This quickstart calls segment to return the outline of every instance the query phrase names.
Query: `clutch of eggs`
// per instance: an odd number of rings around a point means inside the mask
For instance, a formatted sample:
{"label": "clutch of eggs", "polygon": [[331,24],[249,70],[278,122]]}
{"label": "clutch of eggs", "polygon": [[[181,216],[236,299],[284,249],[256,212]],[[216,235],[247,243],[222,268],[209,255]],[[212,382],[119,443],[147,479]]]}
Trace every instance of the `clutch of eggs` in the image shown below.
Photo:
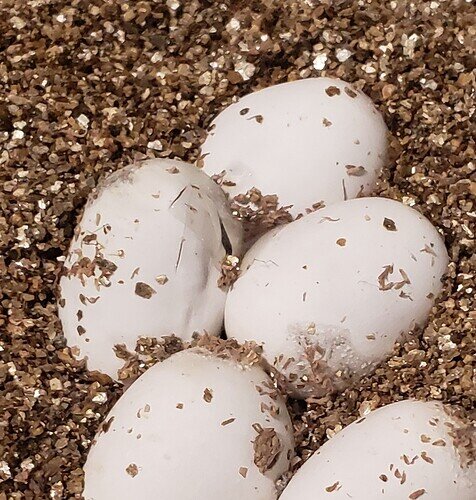
{"label": "clutch of eggs", "polygon": [[474,500],[476,473],[475,463],[471,461],[471,447],[476,444],[475,429],[449,414],[444,406],[437,402],[423,402],[410,400],[391,404],[371,412],[368,416],[354,422],[334,436],[314,453],[295,475],[285,489],[279,500],[311,500],[328,499],[345,500],[349,498],[371,500],[383,499],[402,500],[408,499],[455,500]]}
{"label": "clutch of eggs", "polygon": [[342,80],[326,78],[310,78],[273,86],[247,95],[221,112],[212,123],[201,151],[204,171],[210,175],[217,175],[225,171],[223,188],[232,196],[245,193],[252,188],[258,188],[263,195],[276,194],[281,206],[291,206],[290,213],[294,216],[303,214],[317,203],[329,204],[371,192],[375,186],[378,175],[386,160],[387,146],[387,129],[382,117],[368,97]]}
{"label": "clutch of eggs", "polygon": [[241,229],[228,210],[223,192],[210,178],[193,166],[181,162],[168,160],[152,160],[124,168],[106,178],[87,203],[65,262],[65,272],[60,282],[59,314],[68,344],[79,348],[78,357],[86,357],[88,369],[102,371],[115,379],[122,362],[115,356],[114,345],[123,344],[133,352],[139,336],[156,337],[173,334],[188,340],[195,331],[218,335],[222,326],[226,293],[217,284],[221,271],[221,262],[226,254],[240,252]]}
{"label": "clutch of eggs", "polygon": [[247,253],[242,263],[242,273],[228,294],[225,312],[225,326],[228,336],[240,341],[253,340],[263,345],[263,354],[267,361],[288,377],[296,396],[319,395],[335,388],[342,389],[349,380],[369,373],[376,364],[383,361],[401,335],[424,322],[442,285],[441,279],[446,270],[448,256],[442,239],[432,224],[417,211],[396,201],[380,198],[361,198],[332,205],[266,234]]}
{"label": "clutch of eggs", "polygon": [[258,365],[244,366],[238,361],[218,358],[199,347],[172,355],[163,362],[156,364],[134,382],[113,408],[105,421],[105,431],[98,434],[87,458],[85,466],[84,500],[155,500],[159,498],[170,500],[253,500],[275,500],[277,496],[275,482],[288,468],[293,446],[292,425],[284,403],[281,398],[270,391],[271,381]]}

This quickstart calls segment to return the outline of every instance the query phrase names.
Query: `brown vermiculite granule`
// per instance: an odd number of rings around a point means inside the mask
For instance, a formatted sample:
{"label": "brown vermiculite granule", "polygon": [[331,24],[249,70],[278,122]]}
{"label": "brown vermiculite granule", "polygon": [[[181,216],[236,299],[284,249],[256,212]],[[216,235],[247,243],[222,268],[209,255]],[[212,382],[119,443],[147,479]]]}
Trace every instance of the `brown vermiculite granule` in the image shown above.
{"label": "brown vermiculite granule", "polygon": [[[0,0],[0,262],[1,298],[0,325],[0,500],[80,498],[83,464],[91,441],[121,389],[100,374],[88,374],[65,347],[56,313],[55,283],[77,219],[88,194],[103,175],[144,157],[173,157],[195,162],[199,156],[199,146],[214,115],[240,95],[280,82],[321,75],[342,77],[369,95],[384,114],[393,137],[394,158],[383,176],[380,194],[409,204],[423,213],[443,232],[452,262],[442,297],[437,300],[427,327],[396,348],[390,360],[351,390],[305,403],[290,402],[297,442],[297,468],[326,438],[376,406],[409,397],[436,399],[471,409],[475,399],[475,271],[476,194],[475,161],[475,11],[471,1],[261,0],[232,1],[180,0]],[[159,353],[175,352],[174,344]],[[391,220],[386,229],[395,230]],[[340,488],[334,483],[327,491]],[[423,495],[420,489],[411,498]]]}

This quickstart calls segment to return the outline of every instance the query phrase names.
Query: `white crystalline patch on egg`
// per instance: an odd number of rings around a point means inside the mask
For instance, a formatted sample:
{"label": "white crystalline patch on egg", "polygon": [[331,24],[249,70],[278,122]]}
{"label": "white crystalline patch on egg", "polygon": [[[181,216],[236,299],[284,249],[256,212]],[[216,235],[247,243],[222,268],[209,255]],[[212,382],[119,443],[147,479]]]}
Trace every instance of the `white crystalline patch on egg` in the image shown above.
{"label": "white crystalline patch on egg", "polygon": [[317,324],[312,322],[296,324],[288,327],[288,333],[286,340],[288,347],[285,355],[281,354],[275,358],[274,365],[280,372],[293,382],[289,388],[290,392],[294,392],[293,387],[297,385],[298,389],[296,394],[323,395],[336,388],[340,388],[345,386],[348,373],[362,369],[362,365],[368,366],[365,356],[361,358],[354,353],[354,349],[349,339],[350,335],[348,329],[331,325]]}

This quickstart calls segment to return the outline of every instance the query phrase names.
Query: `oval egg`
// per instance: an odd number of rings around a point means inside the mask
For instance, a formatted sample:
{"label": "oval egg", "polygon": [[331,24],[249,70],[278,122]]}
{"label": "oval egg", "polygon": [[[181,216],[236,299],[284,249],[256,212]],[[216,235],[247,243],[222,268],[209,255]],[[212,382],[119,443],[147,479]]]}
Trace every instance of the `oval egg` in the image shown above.
{"label": "oval egg", "polygon": [[217,335],[221,331],[226,293],[216,284],[221,275],[221,263],[226,254],[240,251],[241,229],[229,212],[223,192],[210,178],[191,165],[171,160],[152,160],[126,167],[107,177],[87,203],[65,262],[65,270],[60,282],[59,314],[68,344],[79,348],[78,357],[86,357],[89,369],[103,372],[114,378],[123,363],[114,353],[115,344],[124,344],[129,351],[134,351],[138,337],[159,337],[172,334],[188,340],[195,331]]}
{"label": "oval egg", "polygon": [[223,188],[232,196],[245,193],[252,188],[258,188],[263,195],[277,194],[281,206],[292,206],[289,211],[293,215],[304,214],[316,204],[325,205],[372,192],[380,171],[386,160],[387,152],[387,129],[382,117],[369,98],[342,80],[326,78],[311,78],[273,86],[247,95],[221,112],[212,123],[202,149],[201,163],[205,172],[212,176],[225,172]]}
{"label": "oval egg", "polygon": [[475,430],[466,423],[449,415],[442,403],[413,401],[409,400],[391,404],[376,410],[346,427],[322,446],[297,472],[285,489],[279,500],[300,500],[341,499],[376,500],[381,498],[396,500],[410,499],[453,500],[474,500],[476,469],[470,457],[471,451],[470,447],[476,444]]}
{"label": "oval egg", "polygon": [[398,202],[381,198],[361,198],[339,203],[293,222],[266,235],[253,246],[242,262],[242,273],[228,294],[225,312],[225,328],[228,336],[240,341],[253,340],[263,345],[263,354],[267,361],[286,374],[299,395],[318,394],[346,386],[349,381],[368,373],[391,352],[396,340],[416,326],[424,323],[437,295],[442,287],[441,279],[446,270],[448,256],[442,239],[431,223],[418,212]]}
{"label": "oval egg", "polygon": [[160,498],[174,500],[241,500],[245,499],[274,500],[277,496],[275,481],[288,469],[293,447],[292,426],[284,403],[280,397],[268,390],[272,382],[258,365],[248,366],[232,359],[220,359],[198,347],[172,355],[166,360],[153,366],[135,382],[118,401],[106,419],[108,431],[99,433],[89,453],[85,466],[84,500],[132,499],[153,500]]}

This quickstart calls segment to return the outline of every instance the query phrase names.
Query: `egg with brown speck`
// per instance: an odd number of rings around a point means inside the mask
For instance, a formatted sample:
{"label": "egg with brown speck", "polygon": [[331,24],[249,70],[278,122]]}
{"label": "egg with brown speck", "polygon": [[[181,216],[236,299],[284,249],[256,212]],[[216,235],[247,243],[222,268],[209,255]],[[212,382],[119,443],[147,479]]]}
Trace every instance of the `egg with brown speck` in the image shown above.
{"label": "egg with brown speck", "polygon": [[457,417],[451,416],[451,410],[438,402],[425,402],[410,400],[394,403],[371,412],[366,416],[359,419],[335,435],[315,452],[295,475],[285,489],[279,500],[359,499],[374,500],[380,499],[403,500],[429,499],[434,500],[474,500],[476,470],[473,454],[476,441],[475,427]]}
{"label": "egg with brown speck", "polygon": [[391,352],[395,342],[415,327],[423,325],[442,286],[441,280],[448,264],[448,255],[441,236],[428,220],[415,210],[399,202],[381,198],[361,198],[335,204],[266,234],[246,254],[241,265],[242,273],[228,294],[225,312],[225,328],[228,336],[240,341],[254,340],[263,346],[263,356],[289,379],[296,396],[317,395],[344,388],[353,380],[367,374]]}
{"label": "egg with brown speck", "polygon": [[252,188],[258,188],[263,195],[277,195],[281,206],[291,206],[290,213],[295,216],[306,213],[306,209],[311,209],[315,204],[326,205],[372,192],[387,156],[387,129],[381,114],[367,96],[342,80],[321,77],[295,81],[277,85],[249,94],[226,108],[213,120],[201,150],[202,154],[199,163],[208,175],[219,175],[224,172],[224,189],[232,196],[245,193]]}
{"label": "egg with brown speck", "polygon": [[117,378],[117,371],[123,364],[114,351],[116,345],[123,345],[133,353],[138,337],[159,337],[173,334],[188,341],[194,332],[216,335],[221,331],[226,292],[217,285],[221,274],[221,263],[227,254],[236,254],[240,251],[241,227],[231,216],[223,192],[209,177],[192,165],[172,160],[152,160],[125,167],[108,176],[90,196],[66,258],[63,276],[60,281],[59,314],[68,346],[75,347],[78,358],[87,358],[87,367]]}
{"label": "egg with brown speck", "polygon": [[99,432],[89,453],[85,466],[84,500],[127,500],[131,499],[152,500],[159,498],[178,500],[244,500],[275,500],[277,496],[275,482],[288,468],[294,445],[291,422],[283,400],[277,395],[270,394],[271,380],[258,365],[247,366],[235,360],[219,358],[198,347],[172,355],[163,362],[156,364],[135,381],[115,405],[106,419],[106,431]]}

